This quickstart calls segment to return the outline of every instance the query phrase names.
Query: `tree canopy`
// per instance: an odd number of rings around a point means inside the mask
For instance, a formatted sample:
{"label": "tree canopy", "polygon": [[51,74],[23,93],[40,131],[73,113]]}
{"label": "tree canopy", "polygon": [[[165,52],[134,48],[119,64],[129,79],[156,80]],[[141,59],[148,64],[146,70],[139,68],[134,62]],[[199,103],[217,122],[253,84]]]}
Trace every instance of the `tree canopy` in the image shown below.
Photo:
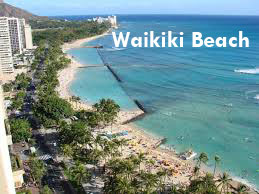
{"label": "tree canopy", "polygon": [[62,99],[56,95],[50,95],[52,96],[48,96],[40,98],[39,101],[37,101],[34,107],[34,113],[36,116],[41,122],[45,127],[49,127],[54,125],[58,125],[59,122],[63,119],[68,118],[73,115],[73,111],[74,112],[70,104],[66,100]]}
{"label": "tree canopy", "polygon": [[16,142],[26,141],[31,137],[30,124],[27,120],[23,119],[11,119],[10,121],[10,125],[12,136],[13,142],[18,143]]}

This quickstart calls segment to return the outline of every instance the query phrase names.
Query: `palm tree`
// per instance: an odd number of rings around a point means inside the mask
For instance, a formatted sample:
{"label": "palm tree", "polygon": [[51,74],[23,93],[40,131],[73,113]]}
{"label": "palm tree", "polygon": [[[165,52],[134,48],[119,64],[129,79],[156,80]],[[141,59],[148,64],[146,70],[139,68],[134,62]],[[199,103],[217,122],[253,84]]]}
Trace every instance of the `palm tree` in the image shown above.
{"label": "palm tree", "polygon": [[214,171],[213,176],[215,177],[216,170],[217,164],[218,166],[221,160],[220,157],[216,155],[214,158],[215,163],[214,167]]}
{"label": "palm tree", "polygon": [[149,194],[153,193],[157,193],[155,192],[158,184],[159,184],[159,180],[157,175],[155,174],[149,173],[145,173],[147,172],[142,171],[140,175],[141,180],[143,187],[144,191],[143,193]]}
{"label": "palm tree", "polygon": [[44,175],[46,172],[47,171],[42,160],[37,159],[36,156],[31,156],[29,165],[30,167],[32,177],[35,182],[39,185],[41,185],[41,180]]}
{"label": "palm tree", "polygon": [[96,135],[98,136],[94,139],[95,149],[99,148],[97,147],[99,146],[103,148],[104,142],[103,138],[99,135]]}
{"label": "palm tree", "polygon": [[219,179],[216,181],[219,182],[219,185],[217,186],[218,188],[221,187],[221,194],[222,192],[226,193],[226,192],[228,193],[229,188],[231,185],[230,183],[232,180],[229,175],[225,172],[224,171],[223,175],[219,175]]}
{"label": "palm tree", "polygon": [[79,162],[75,162],[77,163],[69,169],[69,177],[71,181],[75,182],[77,186],[80,186],[82,183],[90,178],[90,174],[89,173],[85,167],[84,165]]}
{"label": "palm tree", "polygon": [[208,173],[207,172],[205,176],[201,178],[202,182],[202,184],[205,190],[208,191],[213,189],[217,191],[217,187],[216,189],[214,178],[212,174]]}
{"label": "palm tree", "polygon": [[71,145],[67,144],[66,144],[62,146],[61,150],[63,154],[66,158],[71,158],[72,157],[74,153],[73,148]]}
{"label": "palm tree", "polygon": [[128,140],[123,138],[123,139],[118,140],[120,139],[116,139],[112,140],[115,142],[113,143],[116,143],[119,148],[120,146],[120,153],[121,155],[123,146],[127,145]]}
{"label": "palm tree", "polygon": [[149,172],[151,171],[151,166],[152,168],[155,164],[155,161],[152,159],[151,159],[147,161]]}
{"label": "palm tree", "polygon": [[207,163],[209,159],[208,160],[208,155],[206,153],[202,152],[199,157],[198,160],[198,165],[200,169],[202,163],[205,164]]}
{"label": "palm tree", "polygon": [[71,102],[75,102],[76,103],[76,107],[78,110],[78,101],[79,103],[81,99],[79,98],[81,97],[75,96],[71,96],[70,99]]}
{"label": "palm tree", "polygon": [[140,153],[137,155],[139,162],[139,170],[141,166],[141,164],[146,158],[144,153]]}
{"label": "palm tree", "polygon": [[197,178],[199,174],[200,168],[199,166],[195,166],[193,170],[193,174],[190,178],[190,180],[193,179]]}
{"label": "palm tree", "polygon": [[159,179],[159,189],[161,192],[162,194],[162,192],[165,188],[164,185],[165,187],[165,182],[168,175],[168,173],[167,169],[163,169],[159,171],[158,170],[157,175]]}
{"label": "palm tree", "polygon": [[181,189],[176,188],[179,186],[173,184],[170,189],[170,194],[183,194],[183,192],[179,191]]}
{"label": "palm tree", "polygon": [[236,187],[231,187],[235,192],[237,194],[248,194],[249,189],[246,185],[242,184],[239,184],[238,187],[234,188]]}
{"label": "palm tree", "polygon": [[135,193],[134,188],[132,186],[130,181],[125,177],[120,177],[118,181],[117,190],[116,188],[114,192],[118,193],[122,193],[133,194]]}
{"label": "palm tree", "polygon": [[123,146],[127,146],[128,145],[128,141],[130,140],[126,139],[124,139],[124,138],[120,140],[121,151],[122,153],[122,148]]}

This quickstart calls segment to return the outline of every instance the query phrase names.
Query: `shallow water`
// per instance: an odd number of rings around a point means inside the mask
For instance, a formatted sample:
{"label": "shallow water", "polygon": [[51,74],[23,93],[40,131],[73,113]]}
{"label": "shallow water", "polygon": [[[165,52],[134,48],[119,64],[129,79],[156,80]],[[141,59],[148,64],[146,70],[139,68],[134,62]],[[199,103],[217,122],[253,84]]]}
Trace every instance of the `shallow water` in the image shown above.
{"label": "shallow water", "polygon": [[[100,50],[105,62],[109,63],[122,80],[121,84],[117,83],[111,74],[103,67],[82,69],[71,87],[72,92],[91,102],[95,102],[102,97],[111,97],[119,103],[122,108],[129,109],[137,108],[131,99],[138,99],[150,113],[143,119],[136,122],[137,125],[154,134],[168,138],[167,144],[175,147],[177,151],[181,151],[192,148],[197,152],[207,152],[212,159],[217,153],[222,159],[221,169],[229,172],[233,175],[246,180],[259,187],[259,165],[259,102],[258,98],[259,92],[259,75],[257,71],[259,59],[259,17],[209,16],[157,16],[119,16],[121,26],[118,31],[129,31],[135,36],[142,36],[145,31],[153,30],[158,33],[170,30],[177,32],[184,32],[184,48],[139,48],[115,49],[110,35],[88,43],[92,45],[102,44],[105,48]],[[250,40],[250,48],[191,48],[191,32],[196,31],[202,32],[204,36],[237,36],[239,30],[244,31],[244,36],[248,36]],[[77,49],[69,52],[80,61],[86,64],[100,64],[100,59],[93,50]],[[212,160],[209,165],[213,164]]]}

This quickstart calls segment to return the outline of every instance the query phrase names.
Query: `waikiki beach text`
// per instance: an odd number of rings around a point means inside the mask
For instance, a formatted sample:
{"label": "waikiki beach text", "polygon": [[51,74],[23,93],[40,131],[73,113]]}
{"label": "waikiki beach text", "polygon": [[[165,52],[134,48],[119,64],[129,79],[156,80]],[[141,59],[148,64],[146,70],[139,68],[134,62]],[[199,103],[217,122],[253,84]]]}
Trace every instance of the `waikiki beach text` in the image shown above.
{"label": "waikiki beach text", "polygon": [[[178,34],[180,36],[173,36],[174,32],[170,31],[166,32],[162,32],[160,36],[155,36],[154,30],[149,32],[145,32],[143,37],[131,37],[130,31],[125,34],[121,32],[117,35],[116,31],[112,33],[114,44],[116,48],[122,47],[126,48],[130,43],[132,47],[146,48],[151,47],[163,47],[161,48],[168,47],[184,47],[184,35],[183,31]],[[249,47],[249,38],[243,36],[243,31],[239,31],[238,36],[229,38],[225,37],[219,37],[215,38],[211,37],[203,37],[202,32],[192,32],[192,47],[196,47],[196,48],[205,46],[206,47]]]}

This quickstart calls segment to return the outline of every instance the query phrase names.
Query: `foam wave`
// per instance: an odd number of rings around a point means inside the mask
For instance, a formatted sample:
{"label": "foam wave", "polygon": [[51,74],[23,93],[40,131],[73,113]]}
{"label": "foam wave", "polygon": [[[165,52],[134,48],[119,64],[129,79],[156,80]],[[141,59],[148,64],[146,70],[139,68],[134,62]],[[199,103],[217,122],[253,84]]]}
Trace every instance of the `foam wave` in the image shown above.
{"label": "foam wave", "polygon": [[109,51],[112,52],[117,51],[121,51],[126,50],[126,48],[122,48],[112,47],[113,48],[109,48],[105,49],[105,51]]}
{"label": "foam wave", "polygon": [[258,100],[259,100],[259,94],[257,94],[254,98]]}
{"label": "foam wave", "polygon": [[243,184],[253,189],[254,191],[259,192],[259,190],[256,185],[253,184],[247,180],[236,176],[233,176],[233,180]]}
{"label": "foam wave", "polygon": [[259,74],[259,68],[255,68],[253,69],[240,69],[234,70],[234,72],[248,74]]}

